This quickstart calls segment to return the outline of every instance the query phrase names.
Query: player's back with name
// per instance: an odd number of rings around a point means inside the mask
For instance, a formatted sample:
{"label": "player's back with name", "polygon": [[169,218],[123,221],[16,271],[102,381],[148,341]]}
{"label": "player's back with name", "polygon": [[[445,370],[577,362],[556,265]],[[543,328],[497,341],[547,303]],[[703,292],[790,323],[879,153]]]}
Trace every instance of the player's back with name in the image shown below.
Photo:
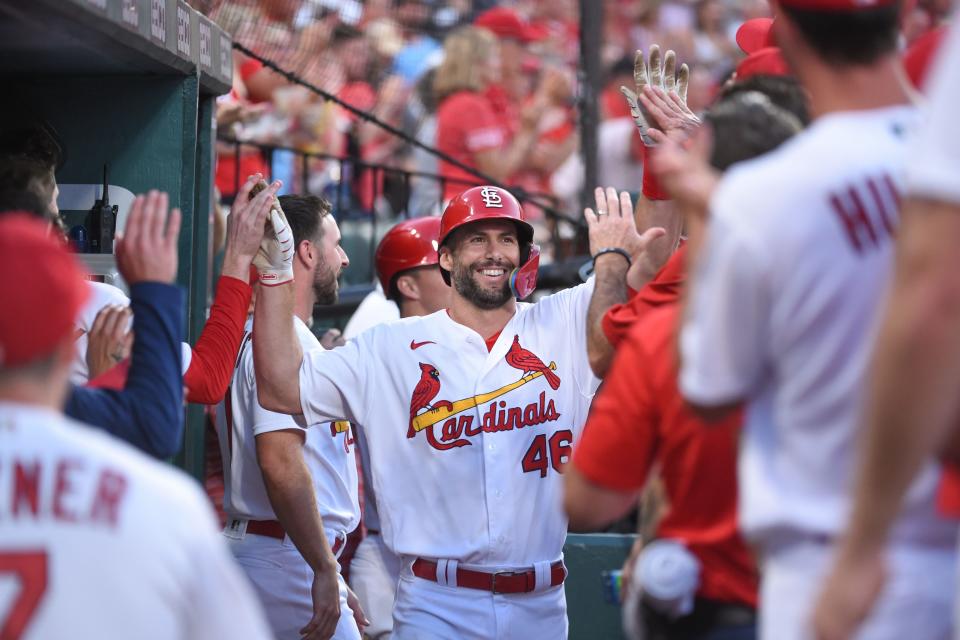
{"label": "player's back with name", "polygon": [[227,590],[246,604],[246,585],[236,586],[235,572],[217,534],[213,515],[201,491],[186,476],[94,430],[50,411],[0,402],[0,580],[16,586],[0,595],[0,627],[26,638],[82,637],[99,638],[182,638],[219,629],[225,632],[250,624],[253,636],[261,638],[257,607],[226,628],[224,611],[200,611],[222,597],[203,593],[219,579]]}

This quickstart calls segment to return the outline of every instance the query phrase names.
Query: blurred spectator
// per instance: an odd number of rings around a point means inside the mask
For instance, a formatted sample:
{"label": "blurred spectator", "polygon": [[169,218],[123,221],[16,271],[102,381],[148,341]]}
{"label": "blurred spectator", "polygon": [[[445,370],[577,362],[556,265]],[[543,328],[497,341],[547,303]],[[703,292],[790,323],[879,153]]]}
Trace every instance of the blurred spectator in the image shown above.
{"label": "blurred spectator", "polygon": [[[536,129],[539,114],[529,109],[520,120],[517,132],[512,138],[503,118],[498,116],[485,91],[500,80],[500,50],[496,39],[489,31],[475,27],[465,27],[448,36],[444,44],[445,59],[437,71],[434,83],[435,97],[439,103],[437,118],[437,148],[460,162],[471,166],[501,182],[510,176],[528,159],[536,141]],[[476,177],[460,168],[441,160],[439,164],[440,174],[445,180],[443,196],[446,201],[464,190],[466,186],[478,182]]]}

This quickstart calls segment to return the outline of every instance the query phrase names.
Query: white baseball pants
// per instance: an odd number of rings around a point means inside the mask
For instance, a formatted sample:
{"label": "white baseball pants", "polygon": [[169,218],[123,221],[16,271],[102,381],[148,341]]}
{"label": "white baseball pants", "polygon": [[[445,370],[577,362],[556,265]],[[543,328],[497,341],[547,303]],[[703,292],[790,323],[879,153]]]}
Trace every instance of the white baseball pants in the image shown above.
{"label": "white baseball pants", "polygon": [[[282,540],[266,536],[246,534],[240,539],[228,538],[228,543],[235,558],[248,577],[263,607],[272,631],[278,640],[301,640],[299,630],[309,622],[313,614],[311,590],[314,574],[288,536]],[[337,640],[360,640],[360,632],[347,601],[346,585],[342,576],[338,576],[340,591],[340,619],[333,638]]]}
{"label": "white baseball pants", "polygon": [[534,640],[538,639],[565,640],[568,634],[565,593],[563,585],[529,593],[515,594],[497,594],[475,589],[440,584],[414,576],[410,570],[411,558],[401,571],[394,613],[393,640]]}
{"label": "white baseball pants", "polygon": [[[907,638],[930,640],[948,640],[952,637],[954,596],[956,585],[956,550],[952,548],[930,548],[901,545],[890,547],[887,558],[889,574],[883,591],[872,612],[856,636],[854,640],[903,640]],[[761,562],[760,640],[812,640],[812,610],[832,562],[834,551],[833,545],[811,541],[796,543],[767,555]]]}
{"label": "white baseball pants", "polygon": [[371,623],[363,632],[370,640],[387,640],[393,628],[393,611],[401,566],[401,560],[387,548],[380,533],[367,535],[358,546],[352,559],[350,567],[350,585],[359,600],[368,619]]}

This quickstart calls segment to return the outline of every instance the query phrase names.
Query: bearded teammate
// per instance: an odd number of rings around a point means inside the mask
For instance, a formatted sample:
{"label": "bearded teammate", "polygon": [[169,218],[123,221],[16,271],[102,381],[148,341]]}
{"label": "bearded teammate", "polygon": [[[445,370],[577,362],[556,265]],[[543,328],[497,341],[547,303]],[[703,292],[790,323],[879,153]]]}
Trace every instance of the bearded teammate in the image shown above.
{"label": "bearded teammate", "polygon": [[[348,423],[331,424],[265,411],[258,403],[252,348],[253,326],[252,318],[247,324],[230,390],[217,412],[217,427],[225,471],[224,508],[228,518],[224,533],[237,560],[248,575],[264,607],[274,635],[280,639],[317,638],[358,639],[363,614],[340,575],[337,559],[347,535],[359,523],[358,478]],[[292,231],[293,270],[296,275],[295,316],[290,322],[304,351],[321,347],[307,325],[315,304],[331,304],[336,301],[338,274],[350,263],[339,245],[340,233],[327,203],[316,196],[281,196],[278,200]],[[256,305],[270,304],[261,297]]]}
{"label": "bearded teammate", "polygon": [[[377,274],[382,288],[399,308],[401,318],[424,316],[446,308],[449,304],[450,290],[440,275],[438,254],[440,217],[426,217],[399,222],[385,235],[378,246],[375,256]],[[370,459],[363,425],[354,425],[362,463],[366,535],[357,548],[350,565],[350,583],[371,623],[364,632],[367,637],[376,640],[388,638],[393,626],[392,615],[402,560],[384,545],[376,501],[378,496],[370,470]]]}
{"label": "bearded teammate", "polygon": [[[0,320],[0,483],[5,489],[0,514],[0,638],[153,638],[266,638],[270,637],[257,602],[217,533],[213,513],[200,489],[182,474],[93,429],[64,417],[61,408],[67,393],[73,349],[73,320],[88,294],[78,262],[63,245],[48,236],[46,225],[22,214],[6,214],[0,222],[0,251],[14,276],[0,282],[5,308]],[[148,261],[162,255],[176,265],[176,243],[165,255],[162,247],[146,244]]]}
{"label": "bearded teammate", "polygon": [[[761,551],[761,637],[782,640],[812,636],[811,608],[848,515],[858,416],[876,318],[890,278],[900,185],[907,162],[905,139],[919,119],[902,84],[896,51],[898,5],[890,0],[782,0],[774,4],[776,40],[810,96],[814,123],[778,150],[728,171],[711,201],[708,234],[698,260],[681,341],[682,360],[681,387],[687,400],[714,415],[745,400],[748,406],[739,462],[741,526]],[[929,464],[912,489],[892,537],[887,588],[857,638],[949,638],[955,571],[955,526],[937,517],[933,500],[939,470]]]}
{"label": "bearded teammate", "polygon": [[[339,350],[301,352],[290,329],[293,287],[289,284],[265,288],[256,311],[258,334],[254,346],[260,402],[273,410],[304,414],[308,420],[347,418],[365,426],[385,544],[404,559],[394,612],[394,638],[563,638],[567,636],[562,551],[567,524],[560,508],[560,473],[585,419],[597,382],[588,366],[585,342],[586,311],[595,287],[622,286],[610,272],[623,253],[635,256],[664,231],[658,227],[639,237],[632,216],[587,216],[597,278],[529,305],[516,302],[534,290],[538,252],[519,203],[509,192],[496,187],[474,187],[452,199],[441,219],[439,259],[442,276],[453,285],[449,309],[372,328]],[[522,377],[504,358],[515,338],[560,378],[560,389],[552,390],[540,371]],[[421,377],[421,364],[433,366],[441,387],[430,408],[409,420],[411,396]],[[266,235],[265,246],[272,253],[271,265],[260,277],[276,283],[293,278],[276,236]]]}

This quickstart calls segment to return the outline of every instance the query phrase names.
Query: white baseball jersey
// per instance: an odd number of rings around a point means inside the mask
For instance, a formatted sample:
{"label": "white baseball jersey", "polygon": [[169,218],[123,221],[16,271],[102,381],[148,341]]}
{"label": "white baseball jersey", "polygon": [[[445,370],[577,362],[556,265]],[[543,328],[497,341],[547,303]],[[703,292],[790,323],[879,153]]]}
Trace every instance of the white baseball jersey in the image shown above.
{"label": "white baseball jersey", "polygon": [[[70,380],[74,385],[85,385],[89,380],[89,374],[86,356],[88,345],[88,335],[99,312],[108,305],[117,305],[125,307],[130,305],[130,299],[116,286],[95,281],[87,281],[92,291],[87,302],[81,310],[75,322],[76,331],[75,348],[75,354],[72,362]],[[192,350],[189,344],[181,342],[181,370],[184,374],[192,361]]]}
{"label": "white baseball jersey", "polygon": [[349,340],[370,328],[379,324],[400,319],[400,313],[397,304],[386,297],[379,282],[376,287],[366,296],[351,316],[343,332],[343,339]]}
{"label": "white baseball jersey", "polygon": [[[907,106],[826,115],[774,152],[729,170],[713,197],[707,238],[694,274],[690,303],[681,336],[682,359],[681,388],[686,397],[700,405],[723,405],[745,397],[749,404],[739,464],[741,526],[754,540],[785,531],[838,535],[846,522],[862,393],[880,310],[893,264],[894,234],[898,218],[898,197],[907,157],[905,139],[918,122],[917,110]],[[895,535],[934,542],[951,538],[953,527],[935,517],[933,501],[938,469],[928,468],[911,491],[904,524]]]}
{"label": "white baseball jersey", "polygon": [[960,121],[956,116],[956,109],[960,101],[960,82],[956,76],[960,66],[960,24],[954,24],[945,41],[929,83],[929,119],[921,129],[911,150],[907,178],[907,194],[914,196],[926,197],[960,204]]}
{"label": "white baseball jersey", "polygon": [[593,287],[592,282],[546,297],[535,305],[521,303],[490,351],[479,334],[453,321],[445,311],[374,327],[337,350],[305,352],[300,372],[301,409],[309,422],[344,418],[363,425],[369,447],[373,483],[379,502],[382,535],[389,548],[397,554],[449,559],[480,566],[523,567],[560,558],[567,525],[561,507],[562,485],[560,475],[586,417],[598,380],[591,374],[586,354],[586,314]]}
{"label": "white baseball jersey", "polygon": [[32,639],[69,638],[123,639],[270,638],[259,604],[226,548],[207,499],[198,486],[179,471],[151,459],[123,443],[50,410],[0,402],[0,637]]}
{"label": "white baseball jersey", "polygon": [[[276,516],[269,501],[257,459],[255,437],[260,434],[282,430],[299,430],[305,432],[304,457],[313,478],[319,511],[328,533],[350,533],[359,523],[358,476],[355,454],[351,447],[353,440],[348,423],[305,420],[303,416],[292,416],[267,411],[260,406],[257,396],[251,339],[253,322],[251,317],[247,322],[236,367],[227,397],[230,405],[221,402],[217,410],[217,428],[225,472],[224,510],[231,517],[253,520],[275,520]],[[302,320],[295,318],[297,336],[304,351],[322,348],[318,340]]]}
{"label": "white baseball jersey", "polygon": [[88,281],[90,292],[89,299],[81,310],[75,322],[77,336],[75,340],[75,354],[71,368],[71,382],[78,385],[84,385],[88,380],[88,369],[86,358],[88,339],[88,334],[98,313],[107,305],[129,306],[131,300],[116,286],[95,281]]}

